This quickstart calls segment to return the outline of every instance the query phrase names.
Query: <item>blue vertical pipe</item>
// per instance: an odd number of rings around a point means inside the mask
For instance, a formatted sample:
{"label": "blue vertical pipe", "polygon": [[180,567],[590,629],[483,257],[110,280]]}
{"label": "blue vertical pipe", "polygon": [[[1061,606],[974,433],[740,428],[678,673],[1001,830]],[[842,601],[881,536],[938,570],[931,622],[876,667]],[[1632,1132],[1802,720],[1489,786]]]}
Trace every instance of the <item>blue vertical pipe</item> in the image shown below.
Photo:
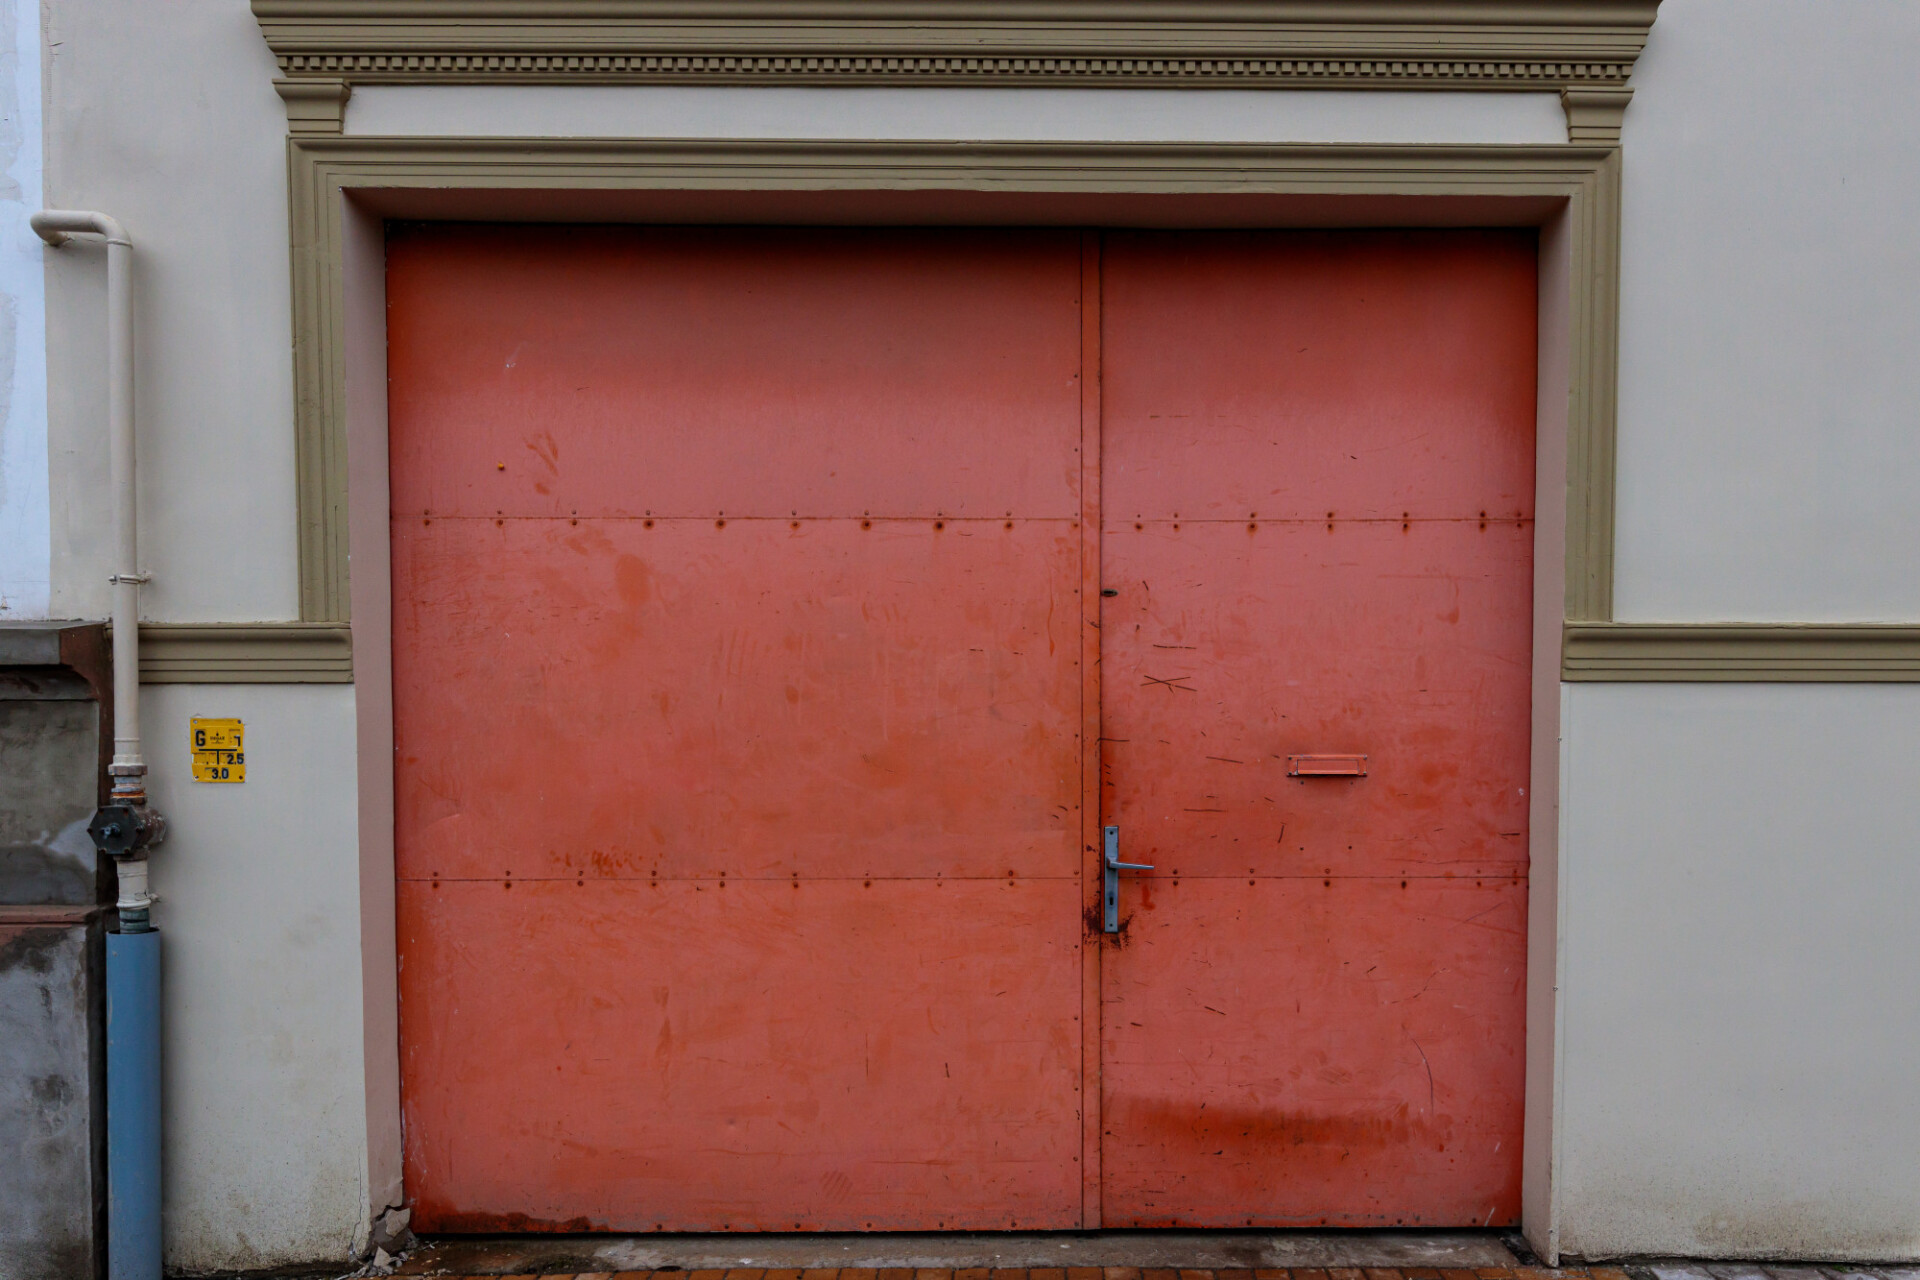
{"label": "blue vertical pipe", "polygon": [[151,931],[107,934],[108,1280],[162,1280],[161,1183],[160,933]]}

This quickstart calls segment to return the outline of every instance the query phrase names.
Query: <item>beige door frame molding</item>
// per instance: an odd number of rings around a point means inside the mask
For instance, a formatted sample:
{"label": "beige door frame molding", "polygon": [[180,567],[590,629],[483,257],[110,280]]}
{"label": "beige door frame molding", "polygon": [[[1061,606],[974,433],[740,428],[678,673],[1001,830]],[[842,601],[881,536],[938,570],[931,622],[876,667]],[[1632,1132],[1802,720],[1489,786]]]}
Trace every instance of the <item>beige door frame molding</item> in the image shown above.
{"label": "beige door frame molding", "polygon": [[[344,622],[348,615],[341,234],[343,199],[349,194],[394,216],[539,217],[548,220],[618,220],[606,197],[628,197],[626,218],[690,220],[686,212],[648,214],[644,196],[683,200],[701,193],[844,197],[842,221],[871,215],[873,197],[914,192],[1029,199],[1022,216],[1030,220],[1183,225],[1405,225],[1470,222],[1542,225],[1564,216],[1569,254],[1566,617],[1603,621],[1611,612],[1613,430],[1619,191],[1619,150],[1562,146],[1312,146],[1074,143],[970,143],[302,137],[290,140],[301,609],[308,622]],[[908,220],[955,222],[1008,217],[985,207]],[[1260,200],[1274,201],[1268,214],[1246,210]]]}
{"label": "beige door frame molding", "polygon": [[768,224],[1263,227],[1506,225],[1539,228],[1540,304],[1531,699],[1529,949],[1524,1217],[1528,1236],[1544,1254],[1554,1251],[1555,1082],[1560,1078],[1556,853],[1561,694],[1559,663],[1565,617],[1601,615],[1609,607],[1618,150],[1610,147],[1437,147],[376,138],[303,136],[290,141],[303,609],[344,624],[350,599],[355,650],[369,1187],[376,1205],[402,1202],[393,898],[393,712],[385,318],[384,224],[391,219],[431,219]]}

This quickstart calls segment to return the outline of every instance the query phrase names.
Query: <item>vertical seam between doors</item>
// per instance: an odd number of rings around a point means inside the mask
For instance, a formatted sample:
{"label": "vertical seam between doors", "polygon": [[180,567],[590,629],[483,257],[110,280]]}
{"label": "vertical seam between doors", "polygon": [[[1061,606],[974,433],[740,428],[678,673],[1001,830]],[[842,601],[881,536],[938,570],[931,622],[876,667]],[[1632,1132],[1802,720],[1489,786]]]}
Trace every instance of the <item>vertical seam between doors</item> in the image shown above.
{"label": "vertical seam between doors", "polygon": [[1083,908],[1082,943],[1082,1228],[1098,1229],[1103,1222],[1101,1034],[1103,937],[1094,925],[1100,910],[1101,880],[1097,863],[1100,841],[1103,750],[1100,701],[1100,442],[1101,232],[1087,229],[1080,235],[1080,466],[1080,547],[1081,781]]}

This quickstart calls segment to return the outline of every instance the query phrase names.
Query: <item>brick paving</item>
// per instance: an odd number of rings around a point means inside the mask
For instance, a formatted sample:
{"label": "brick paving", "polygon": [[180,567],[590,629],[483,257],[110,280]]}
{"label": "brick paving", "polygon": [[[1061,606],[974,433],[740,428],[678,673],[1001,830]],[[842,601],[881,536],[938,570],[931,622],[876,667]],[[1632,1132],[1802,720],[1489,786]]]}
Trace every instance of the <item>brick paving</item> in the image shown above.
{"label": "brick paving", "polygon": [[1631,1265],[1552,1268],[1522,1266],[1483,1268],[1371,1267],[1216,1269],[1107,1267],[934,1269],[930,1268],[718,1269],[685,1269],[438,1276],[438,1280],[1920,1280],[1920,1267],[1893,1265],[1719,1263],[1677,1260],[1666,1262],[1642,1262]]}
{"label": "brick paving", "polygon": [[1920,1280],[1920,1267],[1898,1265],[1723,1263],[1688,1260],[1646,1261],[1629,1265],[1552,1268],[1523,1266],[1482,1268],[1370,1267],[1223,1269],[1105,1267],[1030,1268],[965,1268],[683,1269],[454,1275],[432,1271],[411,1273],[436,1276],[436,1280]]}

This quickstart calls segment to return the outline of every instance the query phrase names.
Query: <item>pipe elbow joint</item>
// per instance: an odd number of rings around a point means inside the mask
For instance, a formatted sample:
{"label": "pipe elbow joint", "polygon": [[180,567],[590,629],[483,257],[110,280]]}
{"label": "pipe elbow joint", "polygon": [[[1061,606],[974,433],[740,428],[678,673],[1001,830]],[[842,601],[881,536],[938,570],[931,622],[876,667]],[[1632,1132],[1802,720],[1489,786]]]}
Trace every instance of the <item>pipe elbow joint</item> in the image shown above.
{"label": "pipe elbow joint", "polygon": [[125,231],[117,221],[104,213],[78,210],[42,210],[31,215],[30,226],[51,247],[59,247],[76,234],[94,234],[102,236],[108,244],[116,244],[131,248],[131,242]]}

